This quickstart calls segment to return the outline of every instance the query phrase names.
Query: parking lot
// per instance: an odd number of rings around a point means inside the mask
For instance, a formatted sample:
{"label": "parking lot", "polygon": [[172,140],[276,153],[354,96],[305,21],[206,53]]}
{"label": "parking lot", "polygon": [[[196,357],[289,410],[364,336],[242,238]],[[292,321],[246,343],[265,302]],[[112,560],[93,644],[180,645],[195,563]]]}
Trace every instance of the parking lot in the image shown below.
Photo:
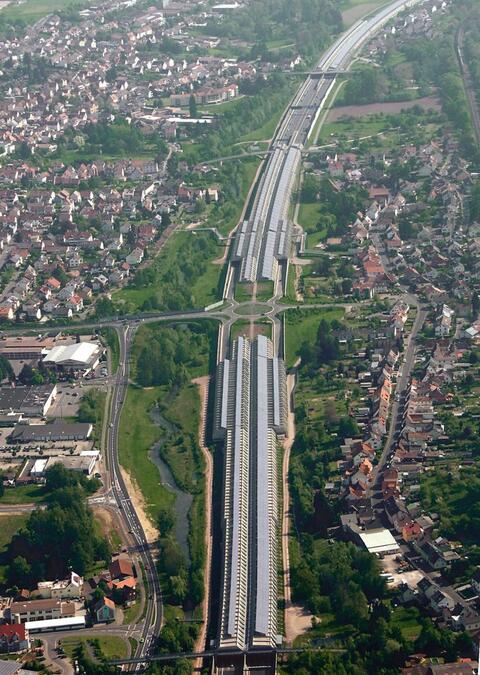
{"label": "parking lot", "polygon": [[422,579],[423,575],[418,569],[402,569],[400,566],[401,562],[398,554],[391,554],[393,555],[385,556],[381,561],[382,571],[389,574],[394,579],[389,584],[389,586],[394,587],[406,582],[411,588],[416,587],[417,583]]}

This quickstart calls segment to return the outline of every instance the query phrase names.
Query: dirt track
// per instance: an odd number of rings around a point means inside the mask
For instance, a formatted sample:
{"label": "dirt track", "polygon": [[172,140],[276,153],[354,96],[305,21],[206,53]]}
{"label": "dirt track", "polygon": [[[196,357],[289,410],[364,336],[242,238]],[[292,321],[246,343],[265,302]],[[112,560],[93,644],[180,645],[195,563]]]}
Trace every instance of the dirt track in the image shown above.
{"label": "dirt track", "polygon": [[[291,529],[291,518],[288,474],[290,453],[295,437],[295,425],[294,412],[289,409],[288,418],[288,436],[284,443],[285,452],[282,470],[283,498],[282,531],[283,564],[284,574],[285,620],[286,643],[291,646],[295,638],[311,628],[313,615],[301,605],[292,603],[289,555],[289,536]],[[290,400],[295,384],[294,375],[288,375],[287,384],[288,400]]]}
{"label": "dirt track", "polygon": [[[205,540],[206,560],[204,574],[204,599],[202,605],[202,611],[203,621],[197,641],[196,647],[196,651],[203,651],[205,646],[209,607],[211,562],[212,547],[211,524],[211,510],[213,479],[213,462],[211,454],[205,444],[205,430],[207,418],[208,390],[210,380],[210,376],[202,376],[191,381],[198,386],[199,390],[201,405],[200,406],[200,421],[198,433],[198,441],[205,460],[205,480],[206,484],[205,499]],[[199,670],[202,666],[201,661],[195,663],[195,670]]]}

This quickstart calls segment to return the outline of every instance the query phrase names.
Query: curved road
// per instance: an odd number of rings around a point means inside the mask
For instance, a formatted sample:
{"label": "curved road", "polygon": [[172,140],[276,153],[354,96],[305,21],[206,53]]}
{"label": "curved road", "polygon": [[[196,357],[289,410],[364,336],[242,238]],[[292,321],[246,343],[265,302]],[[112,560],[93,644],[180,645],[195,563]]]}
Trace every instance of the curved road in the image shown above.
{"label": "curved road", "polygon": [[118,443],[121,414],[128,387],[130,351],[135,331],[130,325],[118,329],[120,348],[120,361],[110,406],[110,418],[105,451],[105,459],[111,482],[112,493],[117,503],[120,513],[125,520],[127,524],[137,552],[143,566],[146,580],[145,589],[146,594],[145,603],[146,608],[141,636],[135,658],[142,659],[150,654],[161,628],[163,620],[163,606],[161,589],[154,559],[145,535],[143,528],[132,503],[120,469],[118,454]]}

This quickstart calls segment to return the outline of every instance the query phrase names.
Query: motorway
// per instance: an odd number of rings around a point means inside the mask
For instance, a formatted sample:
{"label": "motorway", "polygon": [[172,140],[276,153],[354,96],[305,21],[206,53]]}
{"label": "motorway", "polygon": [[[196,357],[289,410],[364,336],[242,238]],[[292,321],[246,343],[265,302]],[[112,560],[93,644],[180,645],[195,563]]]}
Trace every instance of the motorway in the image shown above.
{"label": "motorway", "polygon": [[[340,71],[348,69],[359,49],[391,18],[404,9],[415,4],[419,0],[397,0],[367,19],[357,22],[328,49],[317,64],[319,73],[307,78],[283,118],[271,146],[272,150],[252,209],[254,216],[240,232],[245,235],[245,246],[234,243],[239,254],[232,278],[235,285],[239,263],[245,280],[272,279],[275,283],[275,296],[267,303],[250,302],[250,307],[239,305],[233,301],[234,294],[225,296],[233,299],[222,308],[209,312],[198,310],[117,318],[98,322],[87,322],[78,327],[99,328],[110,325],[117,329],[120,343],[120,364],[113,386],[105,451],[105,459],[111,482],[111,492],[126,523],[134,545],[145,571],[147,586],[146,608],[140,641],[133,661],[138,665],[151,660],[156,637],[160,633],[163,617],[162,594],[153,557],[121,473],[118,456],[118,444],[121,413],[128,385],[130,351],[136,328],[141,322],[176,321],[212,318],[219,320],[226,330],[220,331],[222,344],[219,353],[220,360],[226,354],[229,340],[229,328],[238,317],[269,317],[278,326],[277,315],[290,307],[277,304],[283,292],[280,279],[288,258],[285,241],[290,238],[285,221],[294,184],[294,175],[298,169],[301,150],[307,141]],[[412,334],[407,351],[402,380],[404,386],[414,358],[414,338]],[[419,310],[415,324],[419,330],[421,324],[422,310]],[[278,334],[275,347],[277,355],[281,344]],[[398,405],[394,413],[396,422],[399,412]],[[76,325],[63,327],[70,330]],[[392,437],[386,446],[391,447]],[[55,331],[63,328],[55,325]],[[19,331],[4,331],[11,334]]]}
{"label": "motorway", "polygon": [[236,270],[236,276],[240,281],[251,282],[266,280],[277,282],[281,276],[285,277],[285,270],[289,255],[292,225],[288,216],[295,179],[300,165],[302,151],[310,136],[336,82],[337,75],[349,69],[357,52],[392,18],[401,11],[415,4],[420,0],[397,0],[377,12],[357,22],[339,38],[321,57],[314,73],[304,81],[282,118],[270,147],[271,152],[260,180],[249,218],[238,227],[231,263]]}

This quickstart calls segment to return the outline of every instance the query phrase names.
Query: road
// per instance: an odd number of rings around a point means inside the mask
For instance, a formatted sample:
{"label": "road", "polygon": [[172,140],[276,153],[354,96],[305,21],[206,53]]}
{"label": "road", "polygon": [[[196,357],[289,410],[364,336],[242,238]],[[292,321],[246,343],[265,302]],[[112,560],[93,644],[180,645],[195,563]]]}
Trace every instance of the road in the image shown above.
{"label": "road", "polygon": [[456,45],[455,45],[457,56],[460,66],[465,89],[471,113],[473,127],[476,139],[478,145],[480,145],[480,114],[475,92],[470,71],[468,66],[464,60],[463,56],[464,48],[464,23],[462,23],[459,28],[456,35]]}
{"label": "road", "polygon": [[375,468],[376,483],[378,483],[385,468],[389,460],[389,456],[392,450],[392,445],[397,439],[397,426],[403,416],[404,408],[404,397],[410,382],[411,375],[415,364],[416,339],[423,326],[425,319],[427,315],[427,311],[418,305],[417,312],[412,329],[407,341],[407,347],[405,351],[404,361],[401,367],[401,373],[397,380],[395,399],[392,405],[389,430],[386,438],[381,456]]}
{"label": "road", "polygon": [[128,325],[118,329],[120,348],[120,359],[116,381],[110,403],[110,420],[107,434],[105,452],[105,460],[111,484],[111,491],[117,503],[119,511],[126,522],[138,556],[143,567],[146,581],[145,588],[146,593],[144,622],[135,658],[141,660],[149,655],[153,649],[163,621],[163,606],[162,593],[154,559],[143,528],[128,493],[120,468],[118,453],[118,445],[121,414],[128,387],[130,351],[135,331],[135,327]]}

